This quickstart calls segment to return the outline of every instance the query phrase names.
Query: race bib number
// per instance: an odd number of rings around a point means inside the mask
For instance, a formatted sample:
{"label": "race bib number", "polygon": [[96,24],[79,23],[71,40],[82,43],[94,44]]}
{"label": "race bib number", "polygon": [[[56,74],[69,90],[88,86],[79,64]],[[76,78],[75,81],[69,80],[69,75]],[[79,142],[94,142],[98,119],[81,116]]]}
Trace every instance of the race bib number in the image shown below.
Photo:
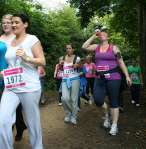
{"label": "race bib number", "polygon": [[109,70],[109,66],[97,66],[97,70],[98,72],[103,71],[108,71]]}
{"label": "race bib number", "polygon": [[4,80],[5,88],[10,89],[20,87],[25,86],[26,83],[24,82],[23,77],[23,68],[21,67],[16,67],[18,68],[13,68],[4,70],[3,73]]}
{"label": "race bib number", "polygon": [[76,73],[75,69],[71,66],[67,66],[65,67],[64,68],[64,77],[70,77]]}
{"label": "race bib number", "polygon": [[[97,72],[101,72],[108,71],[109,70],[109,66],[107,65],[105,66],[97,66]],[[106,73],[105,75],[104,73],[104,77],[107,79],[110,78],[111,74],[110,76],[110,73]]]}

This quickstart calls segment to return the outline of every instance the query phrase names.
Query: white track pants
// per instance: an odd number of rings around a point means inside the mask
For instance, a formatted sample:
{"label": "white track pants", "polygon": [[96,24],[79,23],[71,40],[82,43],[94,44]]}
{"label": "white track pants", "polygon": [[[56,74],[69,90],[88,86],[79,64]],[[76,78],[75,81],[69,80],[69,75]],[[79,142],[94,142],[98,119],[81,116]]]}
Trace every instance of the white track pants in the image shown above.
{"label": "white track pants", "polygon": [[72,85],[70,89],[67,88],[67,86],[66,82],[62,82],[62,101],[63,105],[66,115],[72,114],[71,115],[76,118],[77,117],[78,107],[78,100],[79,94],[80,80],[78,79],[76,80],[72,80]]}
{"label": "white track pants", "polygon": [[35,91],[36,92],[22,93],[15,93],[11,91],[5,90],[3,93],[1,100],[0,107],[0,148],[3,149],[13,149],[13,141],[12,126],[14,122],[15,115],[16,109],[19,103],[21,102],[24,111],[24,115],[26,119],[26,122],[29,133],[30,141],[31,144],[33,149],[41,149],[43,148],[42,141],[42,137],[40,119],[39,107],[39,103],[41,92],[41,90]]}

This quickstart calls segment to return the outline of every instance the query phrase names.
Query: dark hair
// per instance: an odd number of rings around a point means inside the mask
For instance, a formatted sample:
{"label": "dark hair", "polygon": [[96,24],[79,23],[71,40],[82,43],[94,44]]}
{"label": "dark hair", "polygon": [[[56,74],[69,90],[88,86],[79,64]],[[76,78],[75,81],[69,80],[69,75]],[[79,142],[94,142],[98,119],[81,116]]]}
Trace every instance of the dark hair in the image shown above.
{"label": "dark hair", "polygon": [[21,13],[17,13],[12,15],[14,16],[12,17],[19,17],[22,21],[24,23],[28,23],[29,25],[29,17],[25,14]]}
{"label": "dark hair", "polygon": [[109,30],[106,26],[101,25],[97,25],[96,27],[95,25],[95,30],[97,30],[97,29],[101,32],[107,32],[108,34]]}
{"label": "dark hair", "polygon": [[73,43],[67,43],[66,46],[69,45],[72,47],[73,50],[75,47]]}

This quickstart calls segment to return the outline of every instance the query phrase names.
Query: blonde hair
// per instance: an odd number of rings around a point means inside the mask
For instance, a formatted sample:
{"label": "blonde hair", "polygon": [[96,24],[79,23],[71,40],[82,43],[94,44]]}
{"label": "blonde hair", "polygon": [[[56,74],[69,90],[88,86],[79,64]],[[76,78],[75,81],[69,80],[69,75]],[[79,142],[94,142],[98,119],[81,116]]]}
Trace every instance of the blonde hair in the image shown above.
{"label": "blonde hair", "polygon": [[11,20],[13,16],[14,15],[8,14],[6,14],[2,16],[2,20],[5,19],[10,19]]}
{"label": "blonde hair", "polygon": [[90,54],[86,56],[86,59],[92,59],[92,55]]}

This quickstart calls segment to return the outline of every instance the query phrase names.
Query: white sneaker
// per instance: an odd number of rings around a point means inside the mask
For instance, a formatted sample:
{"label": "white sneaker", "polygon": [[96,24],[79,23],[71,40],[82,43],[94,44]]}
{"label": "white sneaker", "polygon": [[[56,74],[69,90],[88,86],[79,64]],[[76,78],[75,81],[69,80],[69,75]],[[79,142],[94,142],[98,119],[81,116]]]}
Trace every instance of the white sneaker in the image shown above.
{"label": "white sneaker", "polygon": [[130,103],[135,104],[135,101],[133,100],[130,101],[132,102]]}
{"label": "white sneaker", "polygon": [[91,99],[87,102],[91,105],[92,105],[92,101]]}
{"label": "white sneaker", "polygon": [[110,128],[111,126],[109,118],[107,118],[104,120],[103,127],[106,128]]}
{"label": "white sneaker", "polygon": [[141,104],[136,104],[136,107],[139,107],[140,105]]}
{"label": "white sneaker", "polygon": [[62,106],[62,103],[60,102],[59,101],[58,106]]}
{"label": "white sneaker", "polygon": [[70,120],[71,123],[75,125],[77,124],[77,122],[76,118],[72,116]]}
{"label": "white sneaker", "polygon": [[112,124],[111,128],[109,132],[109,134],[113,136],[117,135],[118,131],[118,129],[117,124]]}
{"label": "white sneaker", "polygon": [[77,110],[79,113],[81,109],[78,107],[77,106]]}
{"label": "white sneaker", "polygon": [[66,115],[68,116],[65,116],[64,121],[65,123],[69,123],[71,120],[71,119],[70,115]]}

